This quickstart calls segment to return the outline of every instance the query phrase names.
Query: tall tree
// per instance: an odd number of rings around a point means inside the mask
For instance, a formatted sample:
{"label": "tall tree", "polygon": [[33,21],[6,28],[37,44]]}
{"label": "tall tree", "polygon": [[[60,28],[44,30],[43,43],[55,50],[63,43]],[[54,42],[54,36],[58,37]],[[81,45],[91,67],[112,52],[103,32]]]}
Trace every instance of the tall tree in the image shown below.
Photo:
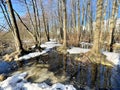
{"label": "tall tree", "polygon": [[[30,19],[30,24],[34,32],[35,28],[30,12],[29,7],[26,0],[24,0],[25,5],[27,10],[29,21]],[[35,45],[36,47],[37,45],[37,41],[38,43],[35,33],[31,32],[28,27],[26,26],[25,26],[26,25],[22,22],[21,21],[22,25],[23,23],[26,28],[27,31],[32,33],[30,34],[32,35]],[[22,19],[20,20],[22,21]],[[18,16],[18,15],[17,14],[17,16]]]}
{"label": "tall tree", "polygon": [[15,43],[16,51],[21,52],[25,51],[24,50],[22,46],[22,42],[21,41],[19,32],[18,27],[16,21],[16,20],[13,9],[12,5],[11,0],[6,0],[8,8],[8,12],[9,12],[12,25],[13,29],[13,34],[15,41]]}
{"label": "tall tree", "polygon": [[36,48],[40,47],[40,39],[39,34],[39,30],[38,26],[39,28],[38,24],[39,18],[38,14],[38,10],[36,2],[36,0],[32,0],[33,11],[34,13],[33,12],[34,16],[34,33],[36,41],[36,45],[35,43],[36,47]]}
{"label": "tall tree", "polygon": [[96,28],[94,32],[94,35],[93,40],[94,38],[93,42],[93,46],[91,51],[94,53],[98,54],[98,52],[99,54],[101,49],[100,44],[100,39],[101,25],[102,11],[103,0],[97,0],[97,7],[96,20]]}
{"label": "tall tree", "polygon": [[42,12],[43,22],[45,30],[46,36],[48,41],[50,41],[49,30],[47,30],[48,26],[48,23],[46,22],[45,15],[45,10],[44,9],[42,0],[40,0],[40,3]]}
{"label": "tall tree", "polygon": [[72,11],[71,9],[72,13],[72,28],[75,33],[76,27],[76,0],[71,0]]}
{"label": "tall tree", "polygon": [[92,22],[93,24],[92,15],[92,7],[91,9],[92,1],[90,0],[88,0],[87,7],[87,13],[88,11],[87,20],[88,26],[89,38],[89,42],[93,41],[92,40],[93,30]]}
{"label": "tall tree", "polygon": [[63,6],[63,31],[64,35],[63,46],[66,47],[67,47],[67,11],[66,6],[67,0],[62,0],[63,4],[62,2]]}
{"label": "tall tree", "polygon": [[118,9],[117,4],[117,0],[113,0],[112,11],[112,16],[110,20],[110,26],[109,39],[109,43],[108,41],[109,47],[109,51],[112,52],[113,52],[113,44],[115,43],[114,39],[115,25],[117,17],[118,10],[117,7]]}
{"label": "tall tree", "polygon": [[59,24],[60,36],[63,41],[63,23],[62,10],[62,1],[60,0],[58,0],[58,12]]}
{"label": "tall tree", "polygon": [[105,44],[104,43],[104,38],[105,32],[104,34],[105,30],[105,18],[107,9],[108,1],[109,0],[105,0],[104,4],[103,5],[103,13],[102,11],[103,14],[101,26],[102,30],[101,28],[100,41],[101,45]]}
{"label": "tall tree", "polygon": [[78,19],[77,30],[77,40],[79,46],[80,38],[81,29],[80,18],[80,0],[77,0],[77,15]]}

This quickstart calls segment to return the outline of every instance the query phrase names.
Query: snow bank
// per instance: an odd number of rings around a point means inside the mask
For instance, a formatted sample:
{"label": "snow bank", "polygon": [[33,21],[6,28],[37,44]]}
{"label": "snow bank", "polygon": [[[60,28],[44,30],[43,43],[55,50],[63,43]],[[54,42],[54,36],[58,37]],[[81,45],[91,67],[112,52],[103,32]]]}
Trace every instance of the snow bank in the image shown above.
{"label": "snow bank", "polygon": [[111,61],[112,62],[116,65],[120,65],[120,53],[108,52],[103,52],[103,54],[107,56],[107,60]]}
{"label": "snow bank", "polygon": [[[30,53],[26,55],[22,56],[17,59],[15,59],[16,61],[21,60],[25,60],[39,56],[48,52],[53,48],[59,46],[61,46],[61,44],[56,43],[58,42],[52,41],[48,41],[50,42],[47,42],[44,44],[39,45],[42,47],[40,48],[44,48],[46,49],[41,52],[36,52]],[[34,47],[34,46],[33,45],[33,47]]]}
{"label": "snow bank", "polygon": [[48,41],[50,42],[45,42],[45,44],[41,44],[41,46],[40,44],[41,48],[48,48],[46,49],[50,48],[53,48],[57,46],[61,46],[62,45],[54,41]]}
{"label": "snow bank", "polygon": [[25,71],[24,73],[13,75],[12,77],[8,77],[7,79],[1,82],[0,83],[0,90],[77,90],[72,86],[74,85],[64,85],[60,83],[53,84],[52,86],[47,85],[46,83],[42,83],[38,84],[39,83],[31,83],[26,81],[28,80],[25,80],[25,78],[27,75],[27,74]]}
{"label": "snow bank", "polygon": [[[106,55],[107,59],[108,60],[112,62],[116,65],[120,65],[120,53],[108,52],[103,52],[104,55]],[[67,50],[68,53],[73,54],[85,53],[89,51],[91,49],[85,49],[77,47],[72,47],[72,48]]]}
{"label": "snow bank", "polygon": [[85,49],[77,47],[72,47],[72,48],[67,50],[67,52],[71,53],[69,54],[74,54],[85,53],[89,51],[91,49]]}
{"label": "snow bank", "polygon": [[[53,40],[51,41],[50,41],[40,45],[43,49],[44,48],[46,49],[41,52],[36,52],[30,53],[27,55],[25,55],[17,59],[18,60],[24,60],[22,59],[26,60],[34,57],[39,56],[46,53],[52,49],[53,48],[59,46],[60,46],[62,45],[58,43]],[[119,53],[115,53],[111,52],[113,53],[107,52],[103,52],[104,55],[106,55],[108,60],[111,61],[116,65],[120,65],[120,54]],[[85,53],[89,51],[91,49],[85,49],[77,47],[72,47],[72,48],[67,50],[67,52],[71,53],[69,54],[74,54]]]}

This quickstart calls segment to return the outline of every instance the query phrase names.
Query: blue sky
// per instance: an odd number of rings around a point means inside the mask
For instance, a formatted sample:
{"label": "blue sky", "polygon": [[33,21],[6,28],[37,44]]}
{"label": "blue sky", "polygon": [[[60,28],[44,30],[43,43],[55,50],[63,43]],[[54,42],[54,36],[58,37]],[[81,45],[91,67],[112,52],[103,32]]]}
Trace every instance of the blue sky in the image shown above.
{"label": "blue sky", "polygon": [[[26,13],[26,9],[24,5],[25,4],[21,4],[16,0],[12,0],[13,8],[18,12],[20,16],[24,16]],[[96,15],[96,0],[92,0],[93,13],[94,11],[93,16],[95,19]],[[1,13],[1,9],[0,11],[0,23],[5,23],[5,20],[3,18],[3,14]],[[84,2],[85,3],[86,0],[81,0],[81,6]],[[120,8],[119,6],[118,17],[120,17]],[[69,4],[70,0],[68,0],[68,3],[67,8],[69,8],[70,4],[69,6],[70,2]],[[111,4],[110,0],[109,1],[110,9],[111,7],[112,9]],[[45,2],[46,4],[48,0],[45,0]],[[109,15],[105,16],[108,17],[108,16]],[[23,0],[21,0],[21,1],[22,1]],[[29,1],[30,0],[28,0],[28,1]],[[108,8],[109,8],[109,7],[108,6]],[[68,11],[69,11],[69,10],[68,9]]]}

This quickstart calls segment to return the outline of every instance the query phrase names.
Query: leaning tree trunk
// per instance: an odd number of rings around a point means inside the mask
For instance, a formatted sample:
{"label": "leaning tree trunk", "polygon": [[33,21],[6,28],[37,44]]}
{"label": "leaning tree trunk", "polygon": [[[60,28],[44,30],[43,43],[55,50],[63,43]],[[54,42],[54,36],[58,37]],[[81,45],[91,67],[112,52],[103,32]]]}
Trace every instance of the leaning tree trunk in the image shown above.
{"label": "leaning tree trunk", "polygon": [[66,4],[66,0],[62,0],[63,2],[63,31],[64,35],[63,46],[66,47],[67,47],[67,17]]}
{"label": "leaning tree trunk", "polygon": [[115,0],[113,1],[112,12],[112,16],[110,22],[110,26],[109,39],[109,43],[108,41],[109,47],[109,51],[112,52],[113,52],[113,45],[115,42],[114,43],[114,38],[115,24],[116,20],[115,16],[115,12],[117,15],[117,1]]}
{"label": "leaning tree trunk", "polygon": [[98,52],[99,54],[101,49],[100,44],[100,39],[101,25],[102,11],[102,7],[103,1],[101,0],[97,0],[97,9],[96,22],[96,30],[94,31],[94,35],[93,40],[94,38],[93,42],[93,46],[91,51],[94,53],[98,54]]}
{"label": "leaning tree trunk", "polygon": [[12,32],[13,30],[13,34],[15,41],[15,43],[16,51],[21,52],[24,50],[22,46],[22,41],[21,41],[19,32],[18,27],[16,21],[16,20],[12,6],[11,1],[12,0],[6,0],[8,8],[8,12],[9,12],[12,25],[13,29]]}

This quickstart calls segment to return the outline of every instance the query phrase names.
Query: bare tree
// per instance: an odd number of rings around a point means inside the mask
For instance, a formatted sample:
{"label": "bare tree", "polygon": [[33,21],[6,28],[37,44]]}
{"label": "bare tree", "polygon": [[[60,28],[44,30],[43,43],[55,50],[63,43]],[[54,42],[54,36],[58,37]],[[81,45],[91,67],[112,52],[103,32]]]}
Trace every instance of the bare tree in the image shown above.
{"label": "bare tree", "polygon": [[67,13],[66,6],[67,0],[62,0],[63,8],[63,31],[64,35],[63,46],[66,47],[67,47]]}
{"label": "bare tree", "polygon": [[99,54],[101,49],[100,44],[100,39],[101,25],[102,11],[103,0],[97,0],[97,7],[96,20],[96,28],[94,32],[93,45],[92,50],[91,51],[96,54]]}
{"label": "bare tree", "polygon": [[77,0],[77,12],[78,16],[77,14],[78,19],[77,22],[78,20],[77,29],[77,41],[79,46],[80,38],[81,29],[80,18],[80,0]]}
{"label": "bare tree", "polygon": [[63,41],[63,23],[62,10],[62,4],[61,0],[58,0],[58,12],[59,24],[60,36]]}
{"label": "bare tree", "polygon": [[88,0],[87,5],[87,13],[88,11],[87,15],[88,13],[87,17],[88,29],[89,35],[88,33],[89,37],[89,42],[92,42],[93,29],[92,22],[93,24],[92,15],[92,7],[91,9],[92,1],[90,0]]}
{"label": "bare tree", "polygon": [[114,39],[115,25],[117,17],[118,9],[116,8],[118,8],[117,4],[117,0],[115,0],[113,1],[112,10],[112,16],[110,22],[110,26],[109,39],[109,43],[108,41],[109,47],[109,51],[112,52],[113,50],[113,44],[115,43]]}
{"label": "bare tree", "polygon": [[76,27],[76,0],[71,0],[72,11],[71,9],[72,13],[72,28],[75,33]]}
{"label": "bare tree", "polygon": [[48,24],[46,23],[45,14],[45,10],[44,9],[42,0],[40,0],[40,2],[42,13],[43,20],[45,31],[48,42],[50,40],[49,33],[49,31],[47,29]]}
{"label": "bare tree", "polygon": [[17,53],[18,52],[23,52],[24,50],[22,46],[22,44],[19,33],[18,27],[16,21],[16,20],[13,9],[12,5],[11,0],[6,0],[8,8],[8,13],[9,11],[11,21],[13,28],[13,33],[15,41],[15,45]]}
{"label": "bare tree", "polygon": [[[32,33],[31,31],[27,26],[26,24],[25,26],[25,24],[17,13],[16,13],[21,22],[25,27],[28,32],[32,37],[34,41],[35,45],[36,48],[40,49],[41,37],[40,36],[41,30],[40,19],[38,9],[36,2],[36,0],[32,0],[31,4],[32,2],[32,6],[34,18],[33,18],[32,18],[29,8],[28,4],[26,0],[24,0],[25,5],[27,9],[28,16],[30,21],[31,27],[33,28],[32,32],[33,31]],[[34,22],[33,20],[34,19]]]}

